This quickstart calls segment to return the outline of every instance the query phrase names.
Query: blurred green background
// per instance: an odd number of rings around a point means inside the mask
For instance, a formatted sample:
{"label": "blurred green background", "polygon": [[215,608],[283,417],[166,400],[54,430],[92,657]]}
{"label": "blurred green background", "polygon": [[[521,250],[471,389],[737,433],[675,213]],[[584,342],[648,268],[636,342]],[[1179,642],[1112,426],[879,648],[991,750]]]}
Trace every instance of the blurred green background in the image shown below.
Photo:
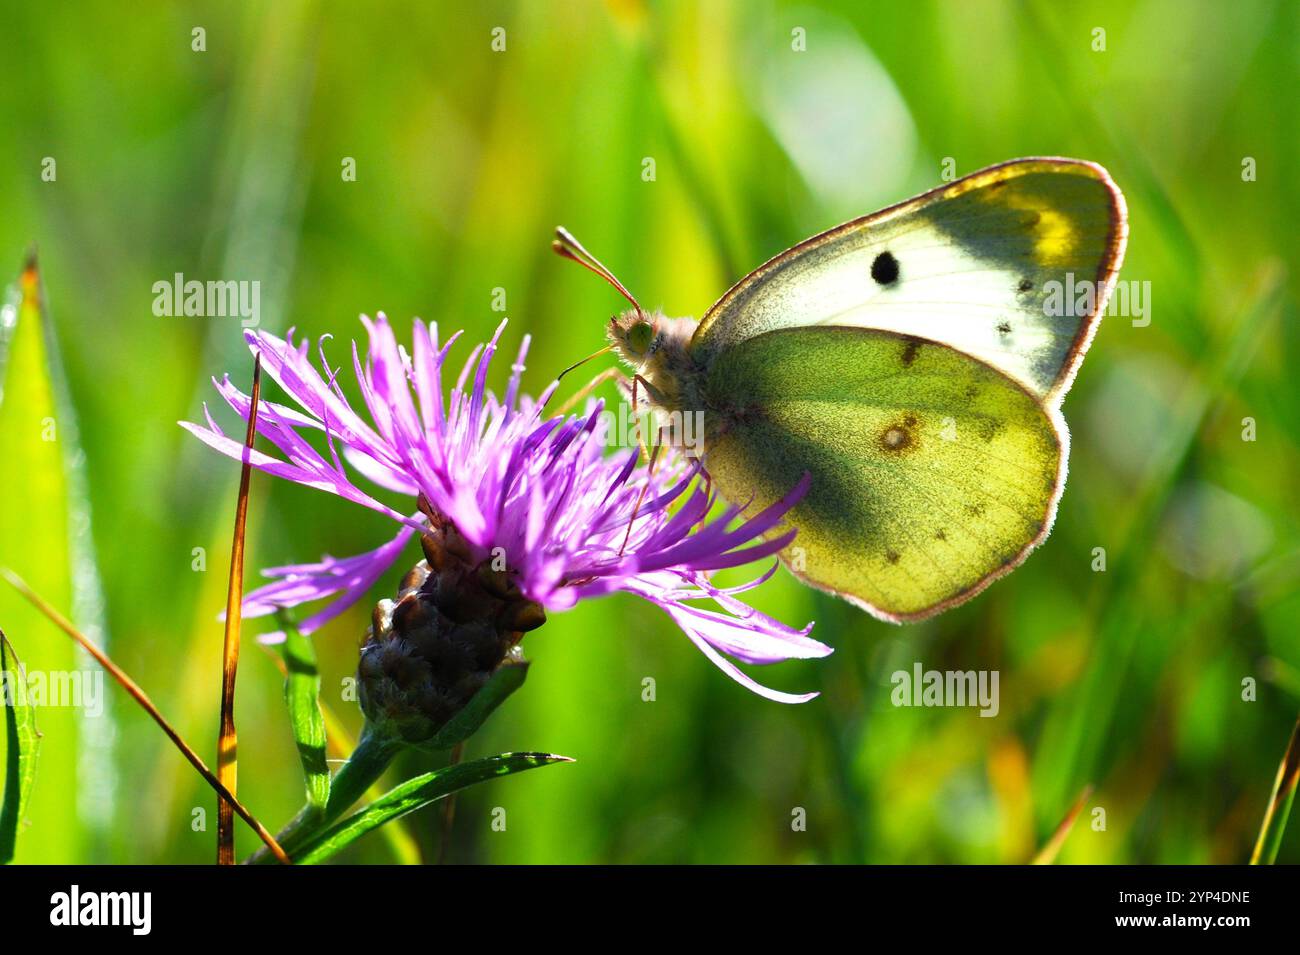
{"label": "blurred green background", "polygon": [[[649,305],[696,317],[740,275],[807,235],[938,184],[947,158],[960,174],[1015,156],[1059,153],[1104,163],[1128,197],[1132,235],[1121,279],[1151,282],[1151,324],[1107,317],[1063,409],[1073,431],[1071,474],[1054,534],[1026,565],[968,605],[922,625],[894,627],[798,585],[782,570],[754,602],[838,648],[830,659],[762,669],[765,683],[823,696],[793,708],[756,698],[715,670],[655,608],[625,595],[585,604],[529,636],[530,681],[469,745],[469,757],[522,748],[564,753],[578,762],[490,783],[461,795],[448,857],[455,862],[1020,862],[1041,846],[1086,784],[1097,786],[1060,857],[1066,862],[1245,862],[1300,703],[1300,402],[1296,314],[1300,5],[1282,2],[946,3],[171,3],[128,13],[117,3],[3,6],[6,58],[0,96],[0,264],[15,281],[29,246],[38,245],[50,313],[46,356],[27,357],[55,367],[48,415],[18,414],[15,344],[0,411],[0,556],[103,643],[206,757],[215,757],[222,604],[238,468],[183,433],[223,370],[245,384],[252,368],[237,319],[155,317],[152,284],[172,277],[260,280],[263,328],[335,335],[331,356],[341,361],[360,312],[387,311],[404,337],[417,314],[481,341],[498,324],[493,289],[506,289],[509,350],[530,331],[529,391],[601,344],[603,322],[621,303],[608,288],[548,251],[552,227],[567,225]],[[135,705],[110,684],[103,717],[46,709],[36,793],[20,861],[211,862],[215,798]],[[384,518],[320,493],[256,476],[250,512],[249,569],[371,549],[391,534]],[[273,659],[247,640],[239,674],[240,797],[274,830],[301,804],[301,780]],[[1000,671],[1001,714],[891,706],[891,672],[924,667]],[[31,669],[78,666],[67,641],[2,588],[0,621]],[[354,733],[359,713],[339,698],[369,612],[365,603],[318,634],[327,699]],[[342,858],[355,862],[434,855],[439,819],[429,810],[406,821],[406,843],[371,835]],[[58,424],[43,473],[19,455],[48,417]],[[1294,825],[1279,859],[1300,862]]]}

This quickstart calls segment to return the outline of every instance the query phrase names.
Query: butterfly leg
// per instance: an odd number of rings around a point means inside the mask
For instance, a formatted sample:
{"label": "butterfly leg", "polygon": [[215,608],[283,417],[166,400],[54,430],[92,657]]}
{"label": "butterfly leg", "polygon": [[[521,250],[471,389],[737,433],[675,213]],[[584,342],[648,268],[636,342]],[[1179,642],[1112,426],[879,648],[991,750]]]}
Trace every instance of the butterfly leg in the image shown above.
{"label": "butterfly leg", "polygon": [[[644,460],[650,461],[653,468],[653,457],[647,449],[639,419],[638,394],[638,388],[645,380],[638,374],[633,377],[631,388],[631,400],[633,419],[636,423],[636,431],[639,449]],[[638,500],[638,508],[641,501]]]}
{"label": "butterfly leg", "polygon": [[[640,374],[630,378],[620,368],[614,367],[602,371],[561,405],[556,414],[562,415],[568,413],[595,390],[607,381],[615,381],[626,391],[630,391],[633,419],[639,419],[639,388],[643,388],[653,396],[654,392],[651,385]],[[638,447],[644,460],[649,461],[652,456],[651,451],[644,438],[643,432],[638,423],[637,432]]]}
{"label": "butterfly leg", "polygon": [[[638,374],[632,378],[631,398],[633,418],[638,421],[638,442],[643,458],[649,461],[652,456],[642,437],[642,431],[639,424],[640,413],[638,399],[638,387],[642,388],[650,397],[652,410],[655,405],[663,406],[664,402],[661,393],[642,376]],[[662,426],[658,430],[657,441],[662,445]]]}
{"label": "butterfly leg", "polygon": [[663,446],[661,439],[661,428],[655,444],[649,455],[649,464],[645,482],[639,492],[631,515],[629,519],[623,543],[620,548],[619,554],[620,558],[628,545],[635,520],[645,496],[651,484],[659,452]]}

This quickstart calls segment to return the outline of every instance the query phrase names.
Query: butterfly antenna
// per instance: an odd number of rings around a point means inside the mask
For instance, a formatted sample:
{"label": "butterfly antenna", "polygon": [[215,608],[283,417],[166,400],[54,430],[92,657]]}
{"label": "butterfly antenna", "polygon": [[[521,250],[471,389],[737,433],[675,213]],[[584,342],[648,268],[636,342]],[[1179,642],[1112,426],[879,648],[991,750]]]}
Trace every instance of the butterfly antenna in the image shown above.
{"label": "butterfly antenna", "polygon": [[575,262],[599,276],[612,286],[626,299],[631,303],[638,313],[644,318],[646,313],[637,300],[610,270],[585,248],[568,230],[561,226],[556,228],[556,238],[552,243],[552,249],[561,256]]}

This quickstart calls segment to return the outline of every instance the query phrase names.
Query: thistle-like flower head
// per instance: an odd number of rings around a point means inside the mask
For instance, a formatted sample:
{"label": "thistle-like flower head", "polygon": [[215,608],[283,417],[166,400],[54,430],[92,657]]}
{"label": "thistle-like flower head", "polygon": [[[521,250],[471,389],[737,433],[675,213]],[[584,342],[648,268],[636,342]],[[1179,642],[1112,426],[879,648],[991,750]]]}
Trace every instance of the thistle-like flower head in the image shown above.
{"label": "thistle-like flower head", "polygon": [[[399,345],[384,314],[362,319],[370,340],[364,355],[352,344],[353,369],[368,418],[350,405],[320,345],[321,374],[309,360],[309,345],[255,330],[245,333],[249,346],[297,408],[263,400],[258,407],[258,432],[280,455],[246,450],[207,414],[207,424],[180,423],[217,451],[281,478],[337,495],[391,517],[399,529],[393,538],[368,554],[266,569],[273,582],[247,595],[242,613],[249,618],[328,597],[333,601],[303,621],[301,629],[310,634],[364,596],[418,535],[426,542],[452,527],[463,565],[501,576],[500,593],[512,595],[511,613],[565,610],[583,599],[621,591],[631,592],[664,610],[707,657],[744,686],[771,699],[798,703],[816,694],[789,694],[762,687],[731,661],[758,664],[828,655],[830,648],[808,637],[811,627],[793,629],[743,603],[736,595],[765,581],[777,567],[742,587],[719,588],[710,581],[711,572],[770,557],[790,543],[795,531],[780,532],[782,517],[805,493],[807,480],[770,508],[746,517],[739,506],[714,509],[715,500],[700,487],[698,464],[665,448],[652,468],[632,448],[607,453],[601,402],[592,402],[580,416],[548,416],[543,411],[555,383],[537,401],[519,393],[528,341],[525,337],[503,398],[486,389],[486,378],[505,323],[488,344],[473,349],[444,401],[443,373],[456,335],[440,346],[436,326],[416,321],[411,352]],[[246,421],[251,401],[226,378],[214,383],[223,399]],[[409,498],[410,508],[396,511],[373,496],[357,478]]]}

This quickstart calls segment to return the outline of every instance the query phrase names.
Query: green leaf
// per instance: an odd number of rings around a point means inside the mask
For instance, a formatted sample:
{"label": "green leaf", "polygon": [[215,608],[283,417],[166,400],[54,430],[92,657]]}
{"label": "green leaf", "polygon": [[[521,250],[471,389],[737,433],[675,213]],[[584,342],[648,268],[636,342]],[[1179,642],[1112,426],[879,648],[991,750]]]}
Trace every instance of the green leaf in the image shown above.
{"label": "green leaf", "polygon": [[379,799],[321,833],[294,855],[297,864],[316,864],[324,861],[362,836],[388,822],[423,808],[456,791],[489,779],[559,762],[572,762],[568,757],[539,753],[507,753],[445,768],[418,776],[396,787]]}
{"label": "green leaf", "polygon": [[[71,463],[80,458],[74,421],[62,388],[55,336],[43,305],[40,275],[34,258],[27,262],[16,288],[0,308],[0,348],[3,352],[3,391],[0,397],[0,487],[4,488],[0,511],[0,566],[10,567],[55,606],[75,608],[79,569],[72,542],[86,531],[87,512],[74,508]],[[39,779],[35,781],[27,818],[34,835],[18,849],[18,862],[63,863],[84,862],[87,827],[80,824],[79,791],[90,781],[79,764],[99,720],[83,719],[83,711],[75,706],[48,706],[41,713],[41,730],[46,741]],[[23,646],[24,663],[31,673],[70,674],[84,668],[75,645],[9,586],[0,587],[0,622]]]}
{"label": "green leaf", "polygon": [[[35,709],[26,697],[26,673],[6,636],[0,630],[0,680],[0,693],[6,713],[6,758],[3,800],[0,804],[0,864],[7,864],[14,856],[19,826],[24,817],[36,771],[39,734],[36,728]],[[13,668],[8,661],[13,656]]]}
{"label": "green leaf", "polygon": [[322,812],[328,801],[330,790],[330,774],[326,757],[327,739],[324,714],[318,701],[321,683],[314,645],[308,637],[303,636],[284,612],[278,616],[286,638],[279,648],[286,667],[285,694],[293,734],[305,775],[307,804],[311,809]]}
{"label": "green leaf", "polygon": [[473,695],[467,705],[446,723],[440,731],[423,746],[428,749],[441,750],[450,749],[476,732],[494,710],[524,684],[529,664],[525,661],[506,663],[499,667],[486,684]]}

